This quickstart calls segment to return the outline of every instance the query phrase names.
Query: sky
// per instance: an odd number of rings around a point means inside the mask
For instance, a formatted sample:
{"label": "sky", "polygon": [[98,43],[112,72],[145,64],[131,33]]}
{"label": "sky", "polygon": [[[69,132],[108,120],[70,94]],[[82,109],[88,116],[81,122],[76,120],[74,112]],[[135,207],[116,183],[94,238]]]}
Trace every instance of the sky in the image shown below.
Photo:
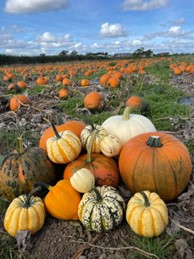
{"label": "sky", "polygon": [[42,54],[51,55],[58,55],[61,51],[65,50],[69,53],[75,50],[80,54],[104,52],[108,52],[108,54],[123,53],[132,53],[140,48],[149,49],[155,53],[168,52],[172,54],[177,53],[194,53],[194,0],[0,0],[0,54],[27,55],[33,56]]}

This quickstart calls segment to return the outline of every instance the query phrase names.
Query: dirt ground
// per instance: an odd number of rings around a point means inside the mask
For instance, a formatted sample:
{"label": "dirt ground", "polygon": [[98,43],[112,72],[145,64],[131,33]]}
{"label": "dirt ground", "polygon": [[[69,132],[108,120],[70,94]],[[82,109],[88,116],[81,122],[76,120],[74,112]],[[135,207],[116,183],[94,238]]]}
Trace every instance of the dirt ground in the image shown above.
{"label": "dirt ground", "polygon": [[[45,258],[50,259],[85,259],[94,258],[105,259],[150,258],[178,258],[187,259],[194,258],[194,177],[191,178],[189,185],[182,195],[180,195],[176,201],[167,205],[169,210],[169,223],[166,232],[162,234],[164,239],[169,240],[169,245],[175,247],[174,253],[167,257],[161,257],[154,254],[150,254],[138,246],[138,238],[131,230],[124,219],[122,224],[110,232],[100,234],[87,232],[79,221],[65,221],[59,220],[47,215],[44,226],[39,232],[32,236],[25,232],[19,234],[18,243],[14,239],[13,243],[20,254],[30,259],[41,259]],[[28,130],[33,130],[35,135],[38,128],[38,133],[48,127],[48,122],[42,118],[50,119],[51,116],[57,116],[57,111],[51,108],[57,99],[50,97],[55,94],[47,89],[45,93],[36,97],[36,107],[24,107],[17,112],[17,116],[12,112],[6,112],[4,106],[1,107],[0,114],[0,128],[7,127],[11,129],[12,127],[16,129],[18,125],[27,125]],[[194,115],[190,119],[186,118],[177,124],[176,132],[171,133],[184,142],[194,138]],[[173,86],[178,88],[185,92],[185,96],[194,95],[194,79],[192,75],[189,77],[184,77],[174,78],[172,82]],[[126,201],[133,195],[122,185],[118,188]],[[1,216],[0,225],[0,230],[3,231],[3,219]],[[170,238],[177,234],[177,238],[171,243]],[[68,117],[63,118],[68,120]],[[194,156],[191,160],[194,161]]]}

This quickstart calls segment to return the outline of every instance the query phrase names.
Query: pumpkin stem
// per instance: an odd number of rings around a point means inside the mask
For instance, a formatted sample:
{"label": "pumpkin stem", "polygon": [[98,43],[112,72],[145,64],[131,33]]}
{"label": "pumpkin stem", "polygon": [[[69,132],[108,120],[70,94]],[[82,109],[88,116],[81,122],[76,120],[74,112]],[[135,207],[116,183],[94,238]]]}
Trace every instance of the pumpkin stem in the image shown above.
{"label": "pumpkin stem", "polygon": [[30,205],[30,201],[32,196],[37,192],[43,189],[41,188],[43,187],[39,186],[37,187],[30,192],[27,196],[26,201],[24,205],[24,207],[28,208]]}
{"label": "pumpkin stem", "polygon": [[102,201],[102,197],[98,189],[94,187],[92,190],[94,191],[97,197],[97,201],[99,202]]}
{"label": "pumpkin stem", "polygon": [[150,206],[150,203],[146,194],[144,194],[146,193],[142,191],[142,192],[139,193],[143,196],[145,204],[145,206],[148,207]]}
{"label": "pumpkin stem", "polygon": [[16,149],[18,153],[19,154],[23,154],[24,150],[23,149],[23,143],[22,139],[23,141],[22,136],[21,136],[17,138],[17,145]]}
{"label": "pumpkin stem", "polygon": [[39,181],[38,180],[35,184],[35,186],[36,186],[50,190],[52,187],[52,186],[47,183]]}
{"label": "pumpkin stem", "polygon": [[150,136],[146,143],[148,145],[151,147],[162,147],[163,145],[161,142],[161,140],[159,136]]}
{"label": "pumpkin stem", "polygon": [[129,116],[131,112],[131,109],[133,109],[129,106],[127,106],[124,110],[122,118],[122,120],[129,120]]}
{"label": "pumpkin stem", "polygon": [[56,139],[60,139],[61,137],[58,132],[54,124],[55,123],[50,122],[52,123],[50,123],[52,128],[54,132],[56,137],[58,138]]}
{"label": "pumpkin stem", "polygon": [[86,146],[87,154],[87,162],[92,162],[92,151],[93,145],[97,132],[96,128],[92,133],[90,141],[88,146]]}

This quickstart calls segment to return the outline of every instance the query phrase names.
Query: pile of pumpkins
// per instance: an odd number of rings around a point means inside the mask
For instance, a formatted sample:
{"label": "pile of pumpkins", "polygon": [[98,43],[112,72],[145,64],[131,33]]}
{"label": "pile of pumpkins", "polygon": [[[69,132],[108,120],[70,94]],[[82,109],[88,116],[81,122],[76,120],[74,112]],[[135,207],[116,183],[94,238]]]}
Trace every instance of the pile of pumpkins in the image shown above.
{"label": "pile of pumpkins", "polygon": [[[79,220],[88,231],[102,232],[111,230],[122,222],[124,218],[135,233],[141,236],[150,237],[158,236],[166,229],[168,222],[168,211],[166,203],[173,200],[184,191],[189,182],[192,170],[192,165],[190,155],[185,145],[172,135],[157,131],[152,122],[145,116],[138,114],[131,114],[131,107],[126,107],[122,115],[111,116],[100,125],[87,125],[80,121],[69,121],[59,126],[51,125],[41,136],[39,146],[23,150],[21,139],[18,139],[18,150],[6,157],[2,164],[0,171],[0,193],[2,193],[11,201],[4,218],[4,227],[11,236],[15,236],[19,230],[29,230],[33,234],[42,228],[47,213],[61,220]],[[121,182],[132,192],[133,196],[126,202],[119,192],[118,187]],[[63,179],[57,179],[56,165],[64,165]],[[46,188],[47,193],[42,199],[35,194]]]}

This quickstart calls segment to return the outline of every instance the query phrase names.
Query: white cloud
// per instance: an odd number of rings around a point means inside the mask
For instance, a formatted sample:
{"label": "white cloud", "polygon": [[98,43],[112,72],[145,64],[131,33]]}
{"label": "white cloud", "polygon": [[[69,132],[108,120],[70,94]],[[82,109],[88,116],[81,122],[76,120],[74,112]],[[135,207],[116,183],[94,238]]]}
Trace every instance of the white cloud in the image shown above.
{"label": "white cloud", "polygon": [[141,0],[124,0],[123,5],[123,9],[127,11],[127,10],[142,11],[156,9],[162,8],[168,5],[169,1],[170,0],[151,0],[147,1]]}
{"label": "white cloud", "polygon": [[181,27],[179,26],[172,26],[169,30],[169,34],[171,34],[176,35],[181,33]]}
{"label": "white cloud", "polygon": [[59,9],[67,7],[69,0],[7,0],[5,4],[4,12],[5,10],[5,12],[17,14],[22,13],[28,13],[41,12],[45,12],[57,9]]}
{"label": "white cloud", "polygon": [[127,34],[127,30],[120,25],[122,24],[110,24],[107,22],[103,24],[102,23],[100,30],[99,34],[100,34],[101,37],[117,37],[126,36]]}
{"label": "white cloud", "polygon": [[42,34],[44,35],[39,36],[38,39],[40,42],[52,42],[56,40],[56,37],[54,36],[49,32],[45,32],[45,33]]}

